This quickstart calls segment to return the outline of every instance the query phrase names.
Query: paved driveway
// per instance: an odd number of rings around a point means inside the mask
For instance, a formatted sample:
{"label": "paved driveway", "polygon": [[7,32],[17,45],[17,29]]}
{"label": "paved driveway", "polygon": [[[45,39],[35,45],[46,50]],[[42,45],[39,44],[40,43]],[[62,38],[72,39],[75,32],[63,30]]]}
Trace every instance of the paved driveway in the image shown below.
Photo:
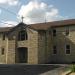
{"label": "paved driveway", "polygon": [[[21,64],[17,64],[15,65],[0,65],[0,75],[60,75],[58,73],[59,69],[61,71],[60,69],[64,67],[63,65],[29,65]],[[56,74],[56,73],[57,73],[58,74]]]}
{"label": "paved driveway", "polygon": [[68,67],[66,66],[61,66],[61,67],[53,69],[54,70],[48,70],[50,71],[40,74],[41,75],[65,75],[65,71],[66,72]]}

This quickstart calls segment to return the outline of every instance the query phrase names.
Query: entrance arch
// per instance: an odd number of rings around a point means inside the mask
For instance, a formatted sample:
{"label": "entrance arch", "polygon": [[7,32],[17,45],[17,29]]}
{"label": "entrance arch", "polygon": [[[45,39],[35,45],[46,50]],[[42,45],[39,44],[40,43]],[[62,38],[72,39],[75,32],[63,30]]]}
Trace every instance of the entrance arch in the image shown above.
{"label": "entrance arch", "polygon": [[28,49],[25,47],[20,47],[16,50],[18,50],[18,62],[21,63],[27,63],[28,57]]}

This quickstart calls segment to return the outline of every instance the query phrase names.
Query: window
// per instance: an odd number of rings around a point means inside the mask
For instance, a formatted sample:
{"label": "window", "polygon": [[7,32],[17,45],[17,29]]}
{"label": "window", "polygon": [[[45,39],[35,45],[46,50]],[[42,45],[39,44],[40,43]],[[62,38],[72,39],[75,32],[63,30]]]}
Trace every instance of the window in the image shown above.
{"label": "window", "polygon": [[70,45],[66,45],[66,54],[70,54]]}
{"label": "window", "polygon": [[24,30],[23,30],[19,32],[18,37],[19,42],[20,41],[27,40],[28,39],[27,32]]}
{"label": "window", "polygon": [[69,28],[66,28],[66,34],[65,32],[66,36],[69,35]]}
{"label": "window", "polygon": [[56,36],[56,30],[54,28],[53,32],[53,36]]}
{"label": "window", "polygon": [[56,46],[53,46],[53,54],[57,54],[57,50]]}
{"label": "window", "polygon": [[4,48],[2,48],[1,54],[4,55]]}
{"label": "window", "polygon": [[39,32],[40,40],[43,40],[46,33],[44,32],[46,31],[40,30]]}
{"label": "window", "polygon": [[3,34],[3,40],[5,40],[5,34]]}

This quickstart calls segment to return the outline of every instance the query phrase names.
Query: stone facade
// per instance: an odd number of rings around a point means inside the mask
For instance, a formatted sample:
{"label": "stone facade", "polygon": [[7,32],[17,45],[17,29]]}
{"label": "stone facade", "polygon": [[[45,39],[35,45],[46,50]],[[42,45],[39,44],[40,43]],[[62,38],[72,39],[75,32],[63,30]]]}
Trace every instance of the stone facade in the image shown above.
{"label": "stone facade", "polygon": [[[16,40],[18,39],[18,34],[21,29],[20,25],[19,28],[18,26],[15,30],[14,28],[14,31],[9,32],[8,36],[4,39],[6,40],[2,40],[3,36],[2,37],[3,33],[0,34],[1,35],[1,39],[0,40],[1,40],[0,44],[0,48],[2,48],[3,46],[4,50],[4,54],[2,54],[4,55],[0,54],[0,62],[3,63],[9,64],[20,63],[18,62],[19,58],[18,60],[18,55],[17,48],[24,47],[26,47],[28,50],[28,56],[27,63],[32,64],[38,64],[38,32],[31,29],[26,28],[28,29],[26,30],[28,35],[28,40],[20,41]],[[2,51],[1,49],[0,51]]]}
{"label": "stone facade", "polygon": [[[9,64],[22,63],[18,61],[20,60],[19,57],[19,53],[20,55],[18,48],[22,48],[20,49],[24,48],[27,49],[27,55],[26,53],[27,57],[26,60],[28,60],[24,63],[33,64],[38,64],[53,63],[70,63],[75,62],[75,27],[74,25],[60,26],[48,27],[48,29],[44,30],[46,29],[41,29],[37,30],[33,28],[28,28],[30,27],[25,28],[25,25],[21,23],[21,24],[18,25],[10,30],[11,31],[5,32],[0,32],[0,63]],[[18,40],[19,36],[18,35],[21,30],[25,30],[27,33],[27,40]],[[66,54],[66,46],[67,44],[70,45],[70,54]],[[53,48],[54,44],[57,48],[57,53],[55,54],[53,54]],[[56,36],[53,36],[53,30],[56,30]],[[69,29],[69,33],[67,36],[66,33],[66,29]],[[5,34],[5,38],[3,41],[3,34]],[[2,55],[2,48],[4,48],[4,52]],[[22,57],[21,54],[20,56]]]}
{"label": "stone facade", "polygon": [[[56,29],[56,36],[55,37],[51,36],[52,37],[52,43],[51,43],[52,45],[56,45],[57,46],[57,54],[56,55],[54,55],[51,53],[51,57],[52,59],[51,60],[52,62],[54,62],[54,63],[72,63],[72,62],[75,62],[75,26],[64,26],[64,27],[57,27],[53,29]],[[67,44],[70,45],[70,54],[66,54],[66,46]],[[69,34],[68,35],[66,35],[66,28],[69,28]],[[51,51],[51,52],[53,52]]]}

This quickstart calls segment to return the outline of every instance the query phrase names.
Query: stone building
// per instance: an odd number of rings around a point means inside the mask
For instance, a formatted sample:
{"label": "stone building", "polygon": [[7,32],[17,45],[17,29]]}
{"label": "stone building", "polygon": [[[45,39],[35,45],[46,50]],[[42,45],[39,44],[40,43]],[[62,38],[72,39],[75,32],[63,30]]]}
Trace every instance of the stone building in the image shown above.
{"label": "stone building", "polygon": [[9,64],[21,63],[36,64],[54,63],[70,63],[75,62],[75,19],[72,19],[68,20],[56,21],[52,22],[42,23],[27,25],[22,22],[17,25],[14,27],[6,27],[0,28],[0,63]]}

